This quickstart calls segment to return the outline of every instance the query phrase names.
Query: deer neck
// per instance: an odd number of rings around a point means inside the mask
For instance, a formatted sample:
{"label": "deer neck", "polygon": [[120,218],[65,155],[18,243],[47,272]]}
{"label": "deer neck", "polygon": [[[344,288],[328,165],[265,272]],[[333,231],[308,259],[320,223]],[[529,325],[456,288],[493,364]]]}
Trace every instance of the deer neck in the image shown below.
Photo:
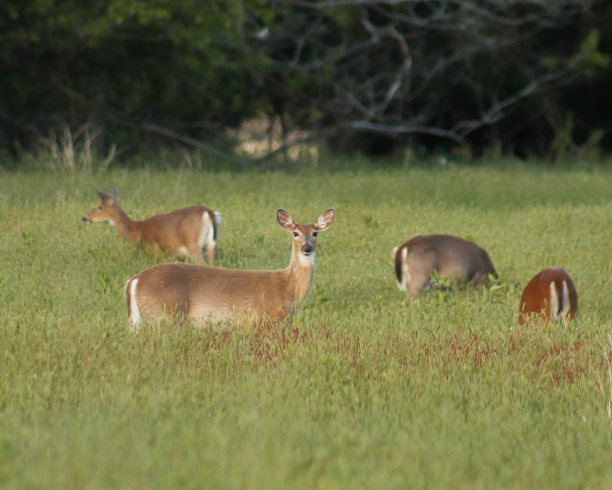
{"label": "deer neck", "polygon": [[314,278],[315,262],[315,251],[307,256],[303,255],[299,250],[294,247],[290,264],[285,270],[287,277],[287,288],[293,298],[293,303],[297,310],[308,294],[312,286]]}
{"label": "deer neck", "polygon": [[140,222],[130,219],[120,207],[116,205],[116,212],[114,217],[109,220],[111,225],[126,239],[130,241],[137,241],[141,239]]}

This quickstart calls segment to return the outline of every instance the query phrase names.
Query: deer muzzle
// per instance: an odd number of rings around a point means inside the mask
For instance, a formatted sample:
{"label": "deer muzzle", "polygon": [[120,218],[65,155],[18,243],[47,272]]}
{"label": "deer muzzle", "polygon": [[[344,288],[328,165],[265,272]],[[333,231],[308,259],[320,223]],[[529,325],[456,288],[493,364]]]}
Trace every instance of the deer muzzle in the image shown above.
{"label": "deer muzzle", "polygon": [[304,243],[301,248],[301,250],[304,255],[308,255],[312,253],[314,250],[312,244],[308,243]]}

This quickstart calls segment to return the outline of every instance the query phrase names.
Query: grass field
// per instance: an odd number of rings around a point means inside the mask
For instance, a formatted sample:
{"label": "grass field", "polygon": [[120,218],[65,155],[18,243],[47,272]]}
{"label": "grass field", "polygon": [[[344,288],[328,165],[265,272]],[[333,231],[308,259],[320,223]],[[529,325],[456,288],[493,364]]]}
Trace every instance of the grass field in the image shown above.
{"label": "grass field", "polygon": [[[380,168],[361,163],[332,171],[312,166],[299,171],[239,172],[149,169],[57,174],[38,171],[0,172],[0,487],[4,489],[313,488],[612,488],[612,344],[608,337],[612,332],[612,171],[601,169],[535,169],[513,164],[498,167]],[[336,220],[319,239],[315,285],[293,324],[239,331],[164,325],[129,333],[122,291],[126,279],[156,262],[119,236],[107,223],[85,224],[79,218],[99,203],[95,190],[104,190],[114,184],[122,207],[134,219],[201,202],[223,213],[218,265],[233,268],[285,268],[290,258],[290,237],[275,221],[276,208],[283,207],[300,222],[311,222],[328,207],[336,208]],[[440,232],[467,237],[487,249],[501,277],[497,286],[477,291],[431,291],[411,305],[395,285],[390,249],[414,235]],[[567,327],[516,327],[517,309],[522,288],[537,271],[552,265],[565,267],[574,280],[580,297],[577,322]]]}

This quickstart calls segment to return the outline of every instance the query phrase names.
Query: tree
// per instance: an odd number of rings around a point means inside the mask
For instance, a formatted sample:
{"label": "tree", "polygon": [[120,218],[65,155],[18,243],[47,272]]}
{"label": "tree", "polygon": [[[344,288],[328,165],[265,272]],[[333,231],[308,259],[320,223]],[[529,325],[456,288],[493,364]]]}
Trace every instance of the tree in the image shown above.
{"label": "tree", "polygon": [[550,128],[541,129],[533,142],[529,133],[545,119],[556,96],[575,83],[587,72],[609,67],[609,57],[598,53],[596,43],[590,42],[585,53],[584,39],[592,40],[597,19],[594,9],[604,2],[585,4],[582,0],[546,1],[490,1],[462,0],[440,1],[375,1],[353,0],[323,1],[289,0],[276,6],[292,13],[283,16],[301,20],[295,23],[282,21],[270,29],[269,52],[274,80],[297,80],[307,87],[311,103],[295,102],[290,91],[275,108],[294,115],[299,125],[310,116],[310,123],[331,135],[335,145],[345,149],[353,147],[381,152],[412,141],[427,145],[474,145],[477,149],[498,143],[524,153],[551,139]]}
{"label": "tree", "polygon": [[[168,128],[186,135],[197,135],[239,122],[244,115],[257,110],[258,99],[253,97],[253,90],[261,84],[260,68],[267,60],[244,39],[245,10],[249,5],[249,0],[230,0],[223,2],[198,2],[190,0],[161,0],[153,2],[141,2],[133,0],[95,0],[88,2],[42,0],[29,2],[7,0],[0,8],[0,26],[5,47],[0,54],[0,63],[6,76],[0,83],[1,142],[3,146],[17,147],[31,143],[32,136],[60,123],[75,128],[90,122],[107,130],[111,139],[119,139],[129,147],[135,143],[134,134],[149,125]],[[124,135],[126,128],[132,130],[127,140]]]}
{"label": "tree", "polygon": [[219,135],[260,113],[281,122],[285,138],[296,129],[309,132],[307,138],[326,140],[334,150],[382,154],[412,143],[429,148],[467,146],[478,152],[495,144],[516,155],[545,154],[569,132],[569,143],[595,140],[612,150],[612,135],[609,120],[612,102],[607,94],[612,78],[610,55],[612,51],[612,4],[603,0],[503,0],[272,0],[229,0],[222,2],[197,2],[193,0],[93,0],[85,4],[71,0],[6,0],[0,7],[0,26],[4,50],[0,50],[0,65],[5,76],[0,79],[0,148],[32,148],[37,136],[60,124],[76,129],[87,123],[101,129],[107,140],[127,148],[174,143],[210,147]]}

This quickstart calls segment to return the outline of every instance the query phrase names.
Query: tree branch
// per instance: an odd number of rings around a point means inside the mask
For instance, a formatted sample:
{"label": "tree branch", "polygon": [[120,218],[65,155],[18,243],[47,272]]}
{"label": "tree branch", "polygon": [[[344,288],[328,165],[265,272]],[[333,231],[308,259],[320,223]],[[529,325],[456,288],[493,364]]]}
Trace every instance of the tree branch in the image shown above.
{"label": "tree branch", "polygon": [[241,158],[218,149],[213,146],[203,142],[176,132],[170,129],[148,122],[136,121],[117,115],[117,112],[107,106],[103,106],[95,103],[56,80],[53,80],[54,85],[71,98],[77,101],[84,106],[92,108],[102,113],[107,120],[117,125],[131,129],[159,134],[182,143],[205,151],[211,154],[240,165],[245,166],[250,166],[253,162],[247,159]]}

